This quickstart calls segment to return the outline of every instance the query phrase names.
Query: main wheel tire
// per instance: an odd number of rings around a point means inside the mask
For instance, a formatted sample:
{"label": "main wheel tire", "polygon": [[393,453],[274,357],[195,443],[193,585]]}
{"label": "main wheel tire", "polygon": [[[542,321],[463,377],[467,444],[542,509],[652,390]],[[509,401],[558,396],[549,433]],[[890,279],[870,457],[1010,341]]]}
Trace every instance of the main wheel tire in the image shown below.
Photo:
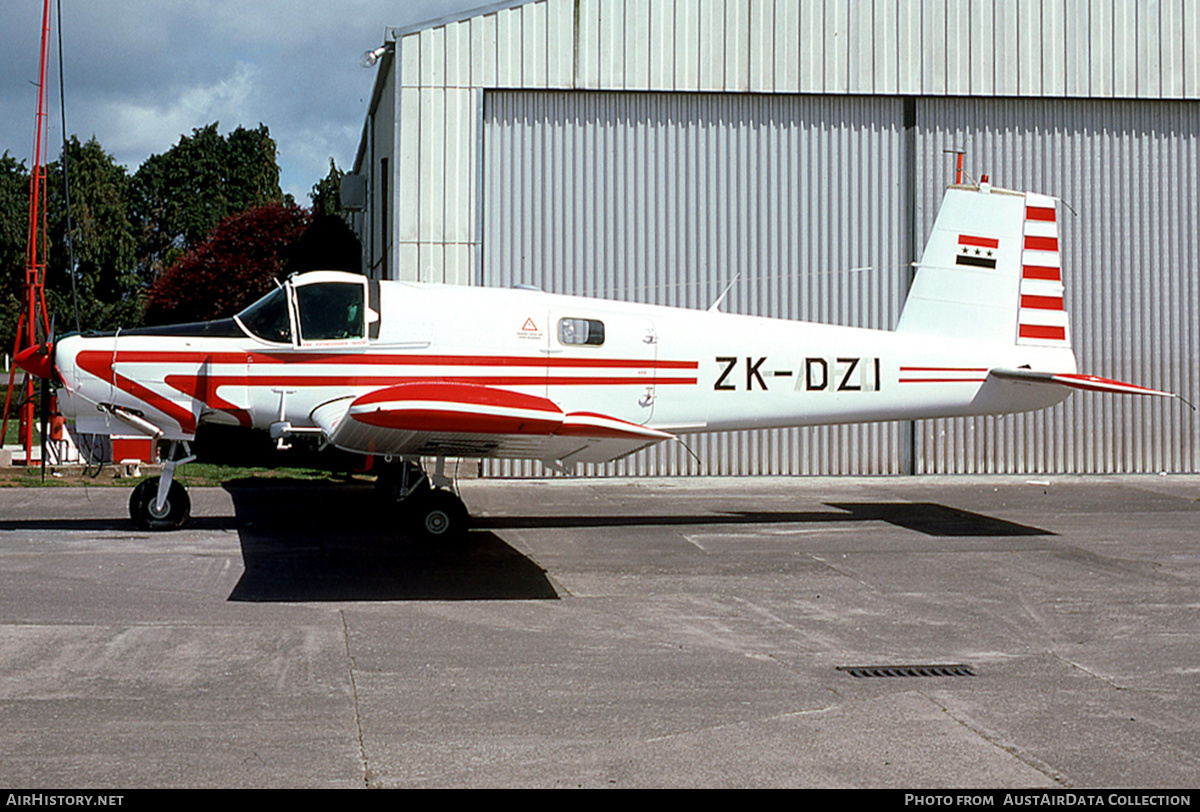
{"label": "main wheel tire", "polygon": [[168,491],[167,498],[161,510],[155,510],[160,477],[153,477],[139,483],[133,490],[129,504],[130,516],[140,529],[159,531],[179,529],[186,524],[190,516],[190,499],[185,488],[177,481],[172,481]]}
{"label": "main wheel tire", "polygon": [[452,542],[462,540],[466,534],[469,522],[469,514],[462,500],[448,489],[433,489],[418,498],[414,498],[410,506],[409,527],[414,537],[424,541]]}

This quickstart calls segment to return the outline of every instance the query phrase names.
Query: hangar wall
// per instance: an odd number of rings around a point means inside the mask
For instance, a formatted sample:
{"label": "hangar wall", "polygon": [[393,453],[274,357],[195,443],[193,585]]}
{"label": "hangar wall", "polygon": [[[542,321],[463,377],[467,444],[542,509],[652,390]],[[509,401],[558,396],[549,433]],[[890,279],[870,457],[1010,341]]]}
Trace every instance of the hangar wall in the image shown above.
{"label": "hangar wall", "polygon": [[[968,148],[972,166],[1010,187],[1036,189],[1063,198],[1064,279],[1080,368],[1197,397],[1200,382],[1189,350],[1200,338],[1193,314],[1200,310],[1199,119],[1195,103],[1128,103],[1095,100],[919,99],[912,105],[913,150],[905,152],[904,100],[892,97],[493,91],[484,101],[483,285],[528,284],[557,292],[704,308],[732,283],[724,308],[732,312],[890,329],[898,319],[909,277],[909,261],[928,235],[951,171],[944,149]],[[910,465],[919,473],[1195,471],[1198,451],[1193,413],[1173,402],[1085,394],[1047,412],[1019,416],[919,422],[910,446],[903,424],[744,432],[686,438],[709,474],[901,473]],[[698,470],[685,451],[666,447],[594,472],[672,474]],[[495,472],[530,474],[537,466],[494,464]],[[917,183],[908,187],[908,160]]]}
{"label": "hangar wall", "polygon": [[[703,306],[739,273],[727,310],[891,327],[908,279],[882,269],[915,259],[950,173],[942,148],[967,147],[969,167],[1002,184],[1062,195],[1080,216],[1064,215],[1067,293],[1081,365],[1090,372],[1168,388],[1200,401],[1194,370],[1197,260],[1196,132],[1200,91],[1200,14],[1193,2],[1118,0],[874,0],[542,0],[521,4],[506,2],[411,30],[390,30],[396,49],[383,61],[355,171],[371,177],[368,270],[372,275],[467,284],[534,283],[550,290]],[[1005,471],[1015,472],[1194,471],[1200,467],[1194,418],[1176,405],[1090,395],[1038,416],[727,434],[688,439],[704,461],[699,467],[679,450],[656,449],[594,473],[808,474]],[[533,473],[533,467],[495,464],[491,473]],[[816,188],[825,218],[805,209]],[[796,276],[779,275],[763,263],[794,269]]]}
{"label": "hangar wall", "polygon": [[[555,292],[705,309],[728,288],[723,311],[887,329],[895,324],[908,285],[910,248],[905,234],[903,101],[897,98],[743,94],[494,91],[485,96],[482,284],[505,287],[525,283]],[[703,473],[900,473],[904,427],[894,423],[798,430],[768,430],[688,436],[685,441],[704,461]],[[596,466],[593,473],[685,473],[699,470],[688,454],[677,446],[655,449],[609,466]],[[531,473],[538,464],[492,464],[495,471]]]}
{"label": "hangar wall", "polygon": [[[402,277],[465,284],[479,279],[480,128],[484,94],[491,89],[537,89],[852,95],[1200,99],[1200,10],[1192,0],[910,0],[509,0],[412,28],[388,28],[386,36],[393,48],[381,63],[367,122],[380,137],[360,143],[355,172],[377,174],[381,160],[390,161],[388,222],[372,221],[367,266],[377,276],[384,263]],[[372,203],[378,211],[383,183],[372,184]]]}
{"label": "hangar wall", "polygon": [[[936,176],[943,150],[960,144],[969,150],[971,164],[1012,188],[1036,189],[1064,200],[1059,215],[1063,249],[1063,276],[1075,350],[1081,370],[1179,393],[1194,404],[1200,402],[1200,105],[1195,102],[1013,99],[922,99],[918,106],[917,176]],[[1196,413],[1174,400],[1077,394],[1049,411],[1005,417],[918,422],[915,459],[917,472],[1147,472],[1200,470],[1200,441]],[[930,231],[941,195],[932,183],[917,186],[918,233]]]}

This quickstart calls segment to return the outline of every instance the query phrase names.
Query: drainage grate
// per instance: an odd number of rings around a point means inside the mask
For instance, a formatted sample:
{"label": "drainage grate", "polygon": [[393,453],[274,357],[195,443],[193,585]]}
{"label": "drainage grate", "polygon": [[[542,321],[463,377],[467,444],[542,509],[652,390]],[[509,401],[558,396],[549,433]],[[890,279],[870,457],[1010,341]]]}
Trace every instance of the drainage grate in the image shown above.
{"label": "drainage grate", "polygon": [[848,673],[855,678],[867,677],[928,677],[951,676],[976,676],[972,666],[965,664],[933,664],[931,665],[890,665],[868,666],[837,666],[837,670]]}

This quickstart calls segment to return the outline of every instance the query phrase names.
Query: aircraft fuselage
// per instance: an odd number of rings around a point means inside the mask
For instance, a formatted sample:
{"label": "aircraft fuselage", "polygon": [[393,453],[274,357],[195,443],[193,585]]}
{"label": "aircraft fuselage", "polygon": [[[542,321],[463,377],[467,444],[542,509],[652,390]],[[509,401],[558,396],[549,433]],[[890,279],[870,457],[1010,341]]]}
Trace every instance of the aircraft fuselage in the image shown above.
{"label": "aircraft fuselage", "polygon": [[373,283],[351,276],[350,283],[371,286],[371,320],[360,336],[310,339],[294,328],[286,340],[255,335],[238,319],[216,329],[153,328],[101,336],[72,335],[58,341],[56,362],[66,387],[59,401],[83,432],[116,433],[122,428],[113,408],[131,410],[162,430],[164,439],[191,439],[199,423],[207,421],[266,429],[280,423],[299,430],[319,428],[313,414],[322,404],[405,383],[459,383],[546,397],[566,412],[594,412],[669,433],[1002,413],[1042,408],[1064,399],[1065,389],[1014,386],[988,379],[988,369],[1004,367],[1075,371],[1074,355],[1067,349],[958,342],[918,335],[546,294],[534,291],[443,286],[393,282]]}

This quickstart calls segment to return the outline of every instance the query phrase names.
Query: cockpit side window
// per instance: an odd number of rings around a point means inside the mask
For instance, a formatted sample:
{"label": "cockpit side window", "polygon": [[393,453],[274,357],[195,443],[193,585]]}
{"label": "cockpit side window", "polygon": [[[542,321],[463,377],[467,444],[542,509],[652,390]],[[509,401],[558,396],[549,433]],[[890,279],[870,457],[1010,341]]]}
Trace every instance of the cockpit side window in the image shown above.
{"label": "cockpit side window", "polygon": [[252,334],[266,341],[291,344],[292,339],[291,323],[288,310],[286,294],[284,288],[277,288],[238,314],[238,319]]}
{"label": "cockpit side window", "polygon": [[296,293],[301,341],[360,339],[364,337],[364,286],[357,283],[323,282],[296,287]]}

